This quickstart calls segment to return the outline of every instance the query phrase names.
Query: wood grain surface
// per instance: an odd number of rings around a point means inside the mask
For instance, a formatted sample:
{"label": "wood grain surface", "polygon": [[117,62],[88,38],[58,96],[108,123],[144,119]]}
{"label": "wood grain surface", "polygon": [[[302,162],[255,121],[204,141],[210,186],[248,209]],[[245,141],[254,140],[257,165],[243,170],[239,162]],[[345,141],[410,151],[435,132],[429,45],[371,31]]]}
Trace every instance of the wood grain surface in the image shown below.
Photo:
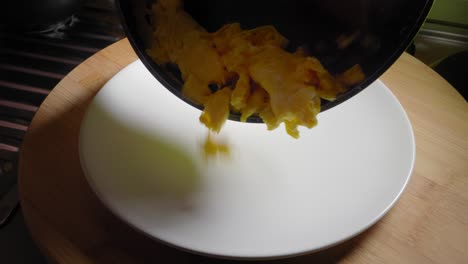
{"label": "wood grain surface", "polygon": [[[120,70],[137,58],[127,40],[122,40],[98,53],[77,67],[59,83],[40,107],[26,135],[21,149],[19,179],[20,198],[27,224],[35,240],[51,263],[243,263],[239,261],[214,259],[186,253],[158,243],[135,231],[116,218],[103,206],[90,189],[83,175],[78,158],[78,134],[81,120],[89,102],[101,87]],[[258,261],[262,263],[418,263],[468,263],[468,105],[458,92],[428,67],[408,54],[404,54],[381,78],[394,93],[407,111],[415,132],[417,152],[414,174],[405,192],[392,210],[378,223],[357,237],[326,250],[304,256],[272,261]]]}

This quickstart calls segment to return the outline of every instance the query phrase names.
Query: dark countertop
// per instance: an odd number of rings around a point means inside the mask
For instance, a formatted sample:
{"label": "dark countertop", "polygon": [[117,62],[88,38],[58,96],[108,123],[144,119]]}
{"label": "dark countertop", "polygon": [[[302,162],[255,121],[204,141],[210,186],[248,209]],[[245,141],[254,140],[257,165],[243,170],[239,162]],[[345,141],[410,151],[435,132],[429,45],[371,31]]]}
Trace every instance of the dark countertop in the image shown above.
{"label": "dark countertop", "polygon": [[29,232],[26,228],[21,210],[15,213],[9,223],[4,228],[0,229],[0,260],[2,263],[15,264],[31,263],[38,264],[46,263],[46,261],[31,238]]}

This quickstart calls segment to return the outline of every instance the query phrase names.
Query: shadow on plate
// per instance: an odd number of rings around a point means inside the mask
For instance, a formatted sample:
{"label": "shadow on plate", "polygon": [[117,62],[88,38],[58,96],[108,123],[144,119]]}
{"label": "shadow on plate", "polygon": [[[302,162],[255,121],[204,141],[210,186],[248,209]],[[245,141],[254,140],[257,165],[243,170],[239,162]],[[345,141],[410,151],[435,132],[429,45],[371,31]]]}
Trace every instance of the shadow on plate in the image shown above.
{"label": "shadow on plate", "polygon": [[[127,203],[160,200],[166,204],[178,203],[182,202],[197,190],[201,179],[198,169],[189,153],[173,142],[159,135],[153,131],[149,132],[145,129],[132,124],[128,120],[124,121],[114,114],[107,111],[103,105],[96,103],[90,106],[89,112],[93,115],[88,117],[88,121],[82,131],[82,137],[86,138],[82,150],[90,157],[82,157],[87,167],[93,166],[93,173],[101,174],[90,178],[91,182],[97,187],[105,185],[107,192],[120,201]],[[107,129],[87,129],[87,127],[104,127]],[[95,147],[93,142],[99,142],[99,147]]]}

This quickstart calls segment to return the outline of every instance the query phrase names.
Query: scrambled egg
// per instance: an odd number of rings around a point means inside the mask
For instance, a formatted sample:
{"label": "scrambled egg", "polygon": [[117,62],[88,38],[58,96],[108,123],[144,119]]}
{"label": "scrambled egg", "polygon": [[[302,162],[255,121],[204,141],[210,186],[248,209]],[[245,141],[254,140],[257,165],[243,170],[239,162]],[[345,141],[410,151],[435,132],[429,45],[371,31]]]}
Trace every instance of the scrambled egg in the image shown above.
{"label": "scrambled egg", "polygon": [[[321,98],[332,100],[350,86],[362,81],[365,77],[359,64],[335,78],[326,70],[316,58],[308,56],[301,48],[294,53],[287,52],[285,48],[289,41],[272,26],[264,26],[244,31],[238,23],[227,24],[215,32],[208,32],[183,10],[183,0],[158,0],[153,7],[154,17],[153,46],[146,52],[160,65],[171,63],[178,65],[184,82],[183,89],[184,96],[205,107],[200,119],[210,130],[218,133],[231,111],[241,113],[241,121],[245,121],[252,115],[259,115],[270,130],[284,123],[288,134],[295,138],[299,137],[298,125],[311,128],[317,124],[316,116],[320,111]],[[209,87],[216,87],[215,92]]]}
{"label": "scrambled egg", "polygon": [[229,155],[230,151],[229,150],[229,146],[225,143],[219,140],[220,139],[217,140],[213,139],[212,135],[209,133],[206,139],[203,144],[203,151],[206,159],[217,155],[218,154]]}

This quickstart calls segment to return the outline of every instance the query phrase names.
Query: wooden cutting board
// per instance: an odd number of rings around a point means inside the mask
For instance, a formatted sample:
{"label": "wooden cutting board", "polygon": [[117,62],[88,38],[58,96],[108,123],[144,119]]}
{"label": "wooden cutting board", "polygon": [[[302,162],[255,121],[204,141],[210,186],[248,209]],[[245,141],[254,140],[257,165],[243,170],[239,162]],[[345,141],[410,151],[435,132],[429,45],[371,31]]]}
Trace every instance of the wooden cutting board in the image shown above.
{"label": "wooden cutting board", "polygon": [[[35,240],[49,260],[55,263],[239,263],[235,261],[219,260],[195,255],[177,250],[154,241],[124,224],[107,210],[92,192],[83,175],[78,158],[78,134],[81,120],[89,102],[101,87],[120,70],[137,58],[127,40],[122,40],[98,53],[77,67],[58,84],[40,107],[25,137],[21,150],[19,167],[19,188],[21,203],[28,226]],[[264,263],[429,263],[468,263],[468,105],[458,92],[436,73],[419,61],[407,54],[403,54],[399,59],[381,78],[397,97],[407,111],[415,132],[417,153],[413,177],[404,193],[393,209],[378,223],[357,237],[327,250],[303,256],[273,261],[260,261]]]}

